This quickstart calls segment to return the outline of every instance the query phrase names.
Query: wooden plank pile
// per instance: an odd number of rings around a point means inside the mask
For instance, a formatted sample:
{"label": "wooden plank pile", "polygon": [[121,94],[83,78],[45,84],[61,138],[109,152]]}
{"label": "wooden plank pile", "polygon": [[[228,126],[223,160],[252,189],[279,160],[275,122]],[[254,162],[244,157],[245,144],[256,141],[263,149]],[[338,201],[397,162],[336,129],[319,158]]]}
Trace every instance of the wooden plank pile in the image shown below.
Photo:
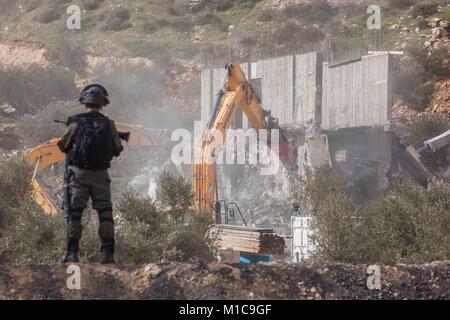
{"label": "wooden plank pile", "polygon": [[218,232],[219,243],[219,247],[224,249],[228,248],[232,248],[233,250],[257,254],[261,254],[282,255],[284,252],[284,239],[274,233],[273,229],[269,228],[263,228],[249,227],[230,225],[214,225],[214,231]]}

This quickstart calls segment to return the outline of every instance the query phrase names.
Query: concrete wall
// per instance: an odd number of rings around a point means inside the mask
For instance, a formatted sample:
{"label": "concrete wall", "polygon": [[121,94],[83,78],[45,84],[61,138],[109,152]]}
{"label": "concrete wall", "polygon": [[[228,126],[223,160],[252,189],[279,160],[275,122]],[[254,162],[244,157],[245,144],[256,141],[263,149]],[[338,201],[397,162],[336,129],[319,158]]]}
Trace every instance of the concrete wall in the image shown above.
{"label": "concrete wall", "polygon": [[[281,125],[288,126],[298,126],[319,121],[320,109],[320,91],[321,63],[316,52],[306,54],[293,56],[293,55],[241,64],[241,67],[249,80],[261,79],[261,97],[263,108],[271,111],[273,116],[277,117]],[[223,68],[218,69],[206,69],[202,70],[202,96],[201,100],[202,116],[202,120],[205,124],[209,119],[216,94],[220,87],[223,76]],[[242,122],[243,128],[247,127],[247,121],[244,114]]]}
{"label": "concrete wall", "polygon": [[271,111],[273,116],[278,118],[280,124],[284,126],[302,126],[320,121],[320,80],[321,72],[320,68],[321,61],[317,53],[313,52],[307,54],[287,56],[259,61],[257,67],[255,74],[261,77],[262,87],[262,104],[264,108]]}
{"label": "concrete wall", "polygon": [[346,128],[366,126],[382,126],[387,123],[391,116],[391,56],[387,53],[381,53],[375,55],[363,56],[361,60],[356,61],[335,66],[330,66],[325,62],[323,66],[322,117],[321,128],[327,130],[338,128]]}
{"label": "concrete wall", "polygon": [[316,123],[320,123],[321,105],[321,83],[322,61],[317,53],[307,53],[309,54],[296,55],[295,60],[295,94],[293,122],[295,124],[300,124],[304,125]]}
{"label": "concrete wall", "polygon": [[202,69],[201,72],[201,115],[202,127],[204,127],[209,119],[211,114],[211,110],[213,106],[213,102],[212,81],[212,69]]}
{"label": "concrete wall", "polygon": [[293,124],[294,90],[294,56],[286,56],[278,58],[265,60],[261,61],[262,102],[263,108],[271,111],[272,116],[278,118],[280,125]]}
{"label": "concrete wall", "polygon": [[[373,55],[365,56],[358,60],[332,66],[322,62],[318,54],[313,52],[307,54],[286,56],[249,63],[240,64],[248,79],[260,79],[261,85],[261,96],[263,108],[271,110],[273,116],[278,118],[279,122],[282,126],[307,126],[313,124],[320,124],[321,129],[326,130],[337,128],[346,128],[370,126],[384,126],[391,117],[391,55],[381,52]],[[201,95],[202,121],[206,124],[210,117],[216,94],[220,87],[225,69],[202,69],[202,91]],[[247,128],[247,119],[238,112],[236,126]]]}

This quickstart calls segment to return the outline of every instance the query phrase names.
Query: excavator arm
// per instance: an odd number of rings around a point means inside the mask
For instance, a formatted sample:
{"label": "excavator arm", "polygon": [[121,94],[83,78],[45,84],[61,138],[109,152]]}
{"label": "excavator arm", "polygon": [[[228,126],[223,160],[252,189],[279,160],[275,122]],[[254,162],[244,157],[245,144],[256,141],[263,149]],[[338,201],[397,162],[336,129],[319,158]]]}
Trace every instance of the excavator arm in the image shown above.
{"label": "excavator arm", "polygon": [[[26,153],[25,159],[34,169],[32,180],[32,194],[37,203],[44,209],[45,213],[52,215],[57,214],[56,199],[44,185],[45,183],[40,179],[40,175],[45,169],[54,164],[64,161],[65,155],[60,150],[57,144],[61,138],[54,138],[33,148]],[[115,122],[119,135],[126,138],[127,144],[131,146],[138,146],[157,147],[160,145],[155,140],[155,136],[159,137],[166,134],[166,130],[149,128],[136,124],[131,124],[120,122]]]}
{"label": "excavator arm", "polygon": [[[278,120],[270,116],[270,112],[263,109],[258,98],[255,93],[251,84],[247,81],[244,73],[238,64],[230,64],[225,65],[225,72],[223,85],[218,94],[211,118],[201,137],[199,145],[199,152],[195,152],[192,171],[193,173],[193,188],[195,196],[195,203],[197,207],[211,208],[216,200],[218,200],[218,190],[215,163],[210,160],[216,157],[219,153],[227,135],[227,131],[231,126],[236,115],[236,109],[239,108],[245,113],[253,129],[257,130],[262,129],[280,129],[280,158],[286,162],[292,163],[294,157],[288,146],[287,140],[281,129],[278,125]],[[216,137],[222,137],[223,141],[216,141]]]}

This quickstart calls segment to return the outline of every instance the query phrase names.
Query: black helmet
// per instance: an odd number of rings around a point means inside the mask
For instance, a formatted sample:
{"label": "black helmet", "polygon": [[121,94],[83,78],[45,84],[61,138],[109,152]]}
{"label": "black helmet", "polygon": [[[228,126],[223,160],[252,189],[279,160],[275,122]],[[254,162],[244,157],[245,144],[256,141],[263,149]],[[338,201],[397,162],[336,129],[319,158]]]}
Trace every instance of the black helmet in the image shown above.
{"label": "black helmet", "polygon": [[81,104],[94,104],[102,106],[105,106],[109,104],[108,93],[104,87],[102,85],[98,84],[92,84],[87,86],[81,91],[81,92],[79,100]]}

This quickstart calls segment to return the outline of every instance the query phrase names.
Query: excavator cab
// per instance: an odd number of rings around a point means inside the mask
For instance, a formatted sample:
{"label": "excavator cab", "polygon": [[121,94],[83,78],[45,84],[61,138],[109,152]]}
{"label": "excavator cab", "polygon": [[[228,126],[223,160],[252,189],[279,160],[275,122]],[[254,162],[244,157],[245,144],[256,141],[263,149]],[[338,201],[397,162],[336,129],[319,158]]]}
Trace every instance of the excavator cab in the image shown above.
{"label": "excavator cab", "polygon": [[236,212],[238,213],[243,222],[246,227],[247,223],[238,205],[234,202],[228,202],[224,200],[216,200],[213,205],[214,209],[214,221],[216,225],[225,224],[236,224]]}

